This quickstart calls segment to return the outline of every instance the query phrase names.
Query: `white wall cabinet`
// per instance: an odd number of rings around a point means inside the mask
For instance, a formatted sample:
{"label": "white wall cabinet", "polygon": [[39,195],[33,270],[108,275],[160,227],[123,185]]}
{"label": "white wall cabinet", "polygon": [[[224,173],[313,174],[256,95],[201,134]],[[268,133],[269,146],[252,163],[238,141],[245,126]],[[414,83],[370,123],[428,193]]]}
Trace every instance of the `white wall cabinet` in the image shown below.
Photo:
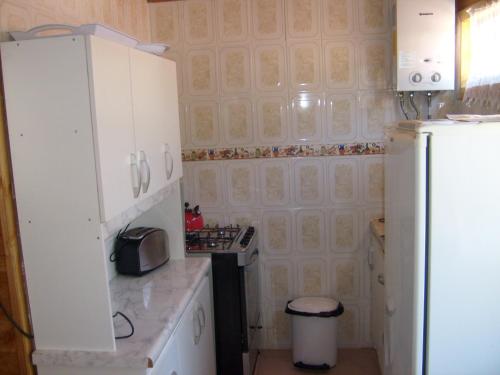
{"label": "white wall cabinet", "polygon": [[[110,220],[168,184],[173,184],[182,175],[175,63],[92,36],[62,36],[14,42],[1,43],[1,53],[7,118],[17,210],[36,348],[40,350],[72,350],[115,351],[115,345],[108,277],[104,223]],[[181,221],[180,193],[176,193],[178,201],[173,204],[170,221]],[[139,175],[145,177],[149,165],[150,185],[147,191],[139,183]],[[141,166],[140,150],[146,155]],[[87,313],[92,305],[92,314]]]}
{"label": "white wall cabinet", "polygon": [[136,148],[138,153],[140,170],[142,174],[142,195],[147,196],[152,195],[170,182],[182,176],[182,168],[180,154],[180,139],[178,103],[176,84],[172,87],[172,82],[176,83],[176,74],[175,63],[131,48],[130,53],[130,67],[132,94],[132,104],[135,129]]}
{"label": "white wall cabinet", "polygon": [[157,192],[182,176],[182,169],[176,74],[176,67],[174,62],[99,38],[88,38],[89,64],[91,78],[91,94],[94,110],[94,129],[97,136],[96,145],[101,197],[101,215],[103,223],[109,220],[135,203]]}

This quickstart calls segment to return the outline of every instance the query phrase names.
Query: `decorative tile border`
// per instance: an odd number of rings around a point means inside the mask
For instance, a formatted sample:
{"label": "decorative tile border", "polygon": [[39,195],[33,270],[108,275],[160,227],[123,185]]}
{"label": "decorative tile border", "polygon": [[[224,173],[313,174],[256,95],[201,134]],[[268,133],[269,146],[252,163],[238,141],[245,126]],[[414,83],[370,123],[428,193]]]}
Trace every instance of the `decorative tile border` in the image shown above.
{"label": "decorative tile border", "polygon": [[257,146],[245,147],[223,148],[214,148],[182,149],[182,161],[189,161],[231,160],[240,159],[273,158],[296,157],[344,156],[361,155],[372,155],[384,153],[384,143],[360,143],[338,144],[300,145],[270,146]]}

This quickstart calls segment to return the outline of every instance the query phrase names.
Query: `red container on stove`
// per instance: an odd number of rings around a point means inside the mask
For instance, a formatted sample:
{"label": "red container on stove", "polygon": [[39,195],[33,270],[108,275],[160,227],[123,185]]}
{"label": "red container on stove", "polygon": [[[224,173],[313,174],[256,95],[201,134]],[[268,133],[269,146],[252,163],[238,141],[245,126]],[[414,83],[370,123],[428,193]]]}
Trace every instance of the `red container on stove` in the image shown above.
{"label": "red container on stove", "polygon": [[204,221],[200,211],[199,205],[195,206],[194,209],[189,208],[189,204],[187,201],[185,204],[185,230],[188,231],[200,230],[203,229],[204,225]]}

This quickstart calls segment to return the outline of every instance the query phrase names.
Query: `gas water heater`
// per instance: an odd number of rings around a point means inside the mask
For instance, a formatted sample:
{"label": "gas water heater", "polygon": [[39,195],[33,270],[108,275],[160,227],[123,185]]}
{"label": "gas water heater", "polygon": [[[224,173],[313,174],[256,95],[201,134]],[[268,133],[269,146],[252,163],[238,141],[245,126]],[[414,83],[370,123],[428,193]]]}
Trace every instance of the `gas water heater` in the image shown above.
{"label": "gas water heater", "polygon": [[399,92],[406,91],[431,91],[454,90],[455,84],[455,0],[395,0],[394,4],[395,24],[394,31],[395,35],[394,54],[395,61],[394,65],[395,69],[394,80],[396,84],[395,90]]}

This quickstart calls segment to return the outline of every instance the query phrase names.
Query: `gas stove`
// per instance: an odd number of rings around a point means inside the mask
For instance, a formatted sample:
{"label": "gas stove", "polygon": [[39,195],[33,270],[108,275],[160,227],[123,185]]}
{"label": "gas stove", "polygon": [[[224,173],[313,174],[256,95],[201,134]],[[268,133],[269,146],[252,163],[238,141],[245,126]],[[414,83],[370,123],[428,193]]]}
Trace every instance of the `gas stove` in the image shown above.
{"label": "gas stove", "polygon": [[200,230],[190,231],[186,231],[186,253],[237,253],[244,252],[249,248],[253,247],[256,240],[256,232],[254,227],[250,226],[246,227],[232,226],[224,227],[206,227]]}
{"label": "gas stove", "polygon": [[214,305],[215,334],[217,365],[217,374],[222,375],[232,375],[237,374],[248,375],[253,374],[258,354],[258,344],[261,327],[259,272],[259,251],[257,247],[257,230],[251,226],[240,227],[228,226],[226,227],[206,227],[200,230],[186,231],[186,251],[187,255],[210,254],[212,265]]}

